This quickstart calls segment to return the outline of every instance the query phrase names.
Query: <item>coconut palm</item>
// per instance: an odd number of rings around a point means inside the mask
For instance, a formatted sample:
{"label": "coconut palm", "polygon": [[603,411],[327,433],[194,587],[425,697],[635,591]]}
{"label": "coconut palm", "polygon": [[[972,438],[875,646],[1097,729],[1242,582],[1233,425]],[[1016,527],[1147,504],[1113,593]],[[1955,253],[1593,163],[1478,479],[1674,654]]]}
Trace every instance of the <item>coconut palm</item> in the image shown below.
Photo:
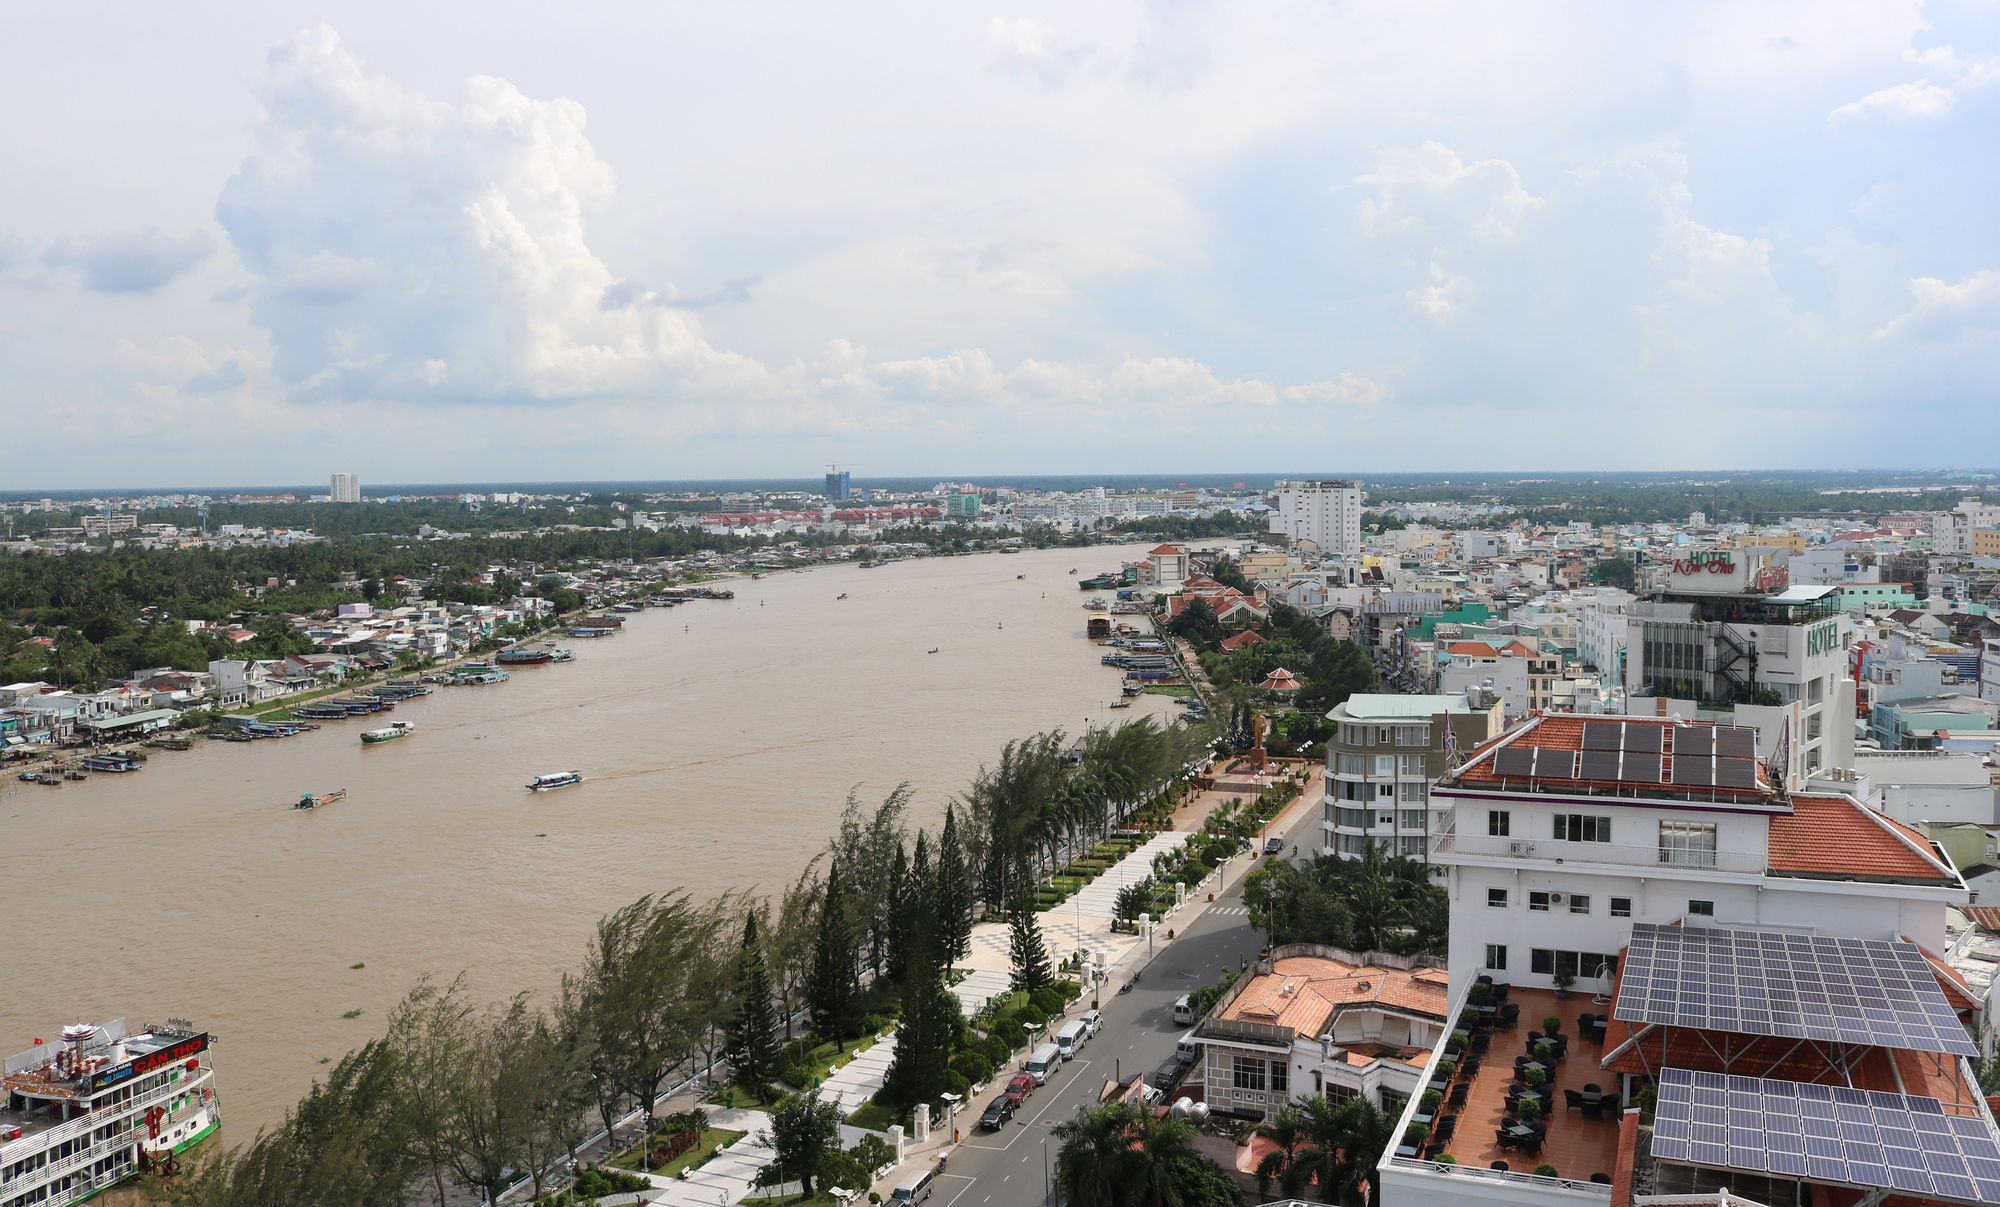
{"label": "coconut palm", "polygon": [[1123,1201],[1126,1171],[1132,1144],[1130,1130],[1137,1115],[1129,1105],[1114,1102],[1094,1111],[1080,1107],[1074,1120],[1055,1125],[1052,1131],[1060,1143],[1055,1162],[1055,1180],[1070,1207],[1115,1207]]}
{"label": "coconut palm", "polygon": [[1298,1146],[1306,1137],[1305,1127],[1306,1115],[1299,1107],[1288,1104],[1277,1110],[1270,1121],[1257,1125],[1253,1134],[1273,1141],[1278,1147],[1259,1162],[1255,1170],[1259,1196],[1268,1196],[1270,1184],[1294,1159]]}

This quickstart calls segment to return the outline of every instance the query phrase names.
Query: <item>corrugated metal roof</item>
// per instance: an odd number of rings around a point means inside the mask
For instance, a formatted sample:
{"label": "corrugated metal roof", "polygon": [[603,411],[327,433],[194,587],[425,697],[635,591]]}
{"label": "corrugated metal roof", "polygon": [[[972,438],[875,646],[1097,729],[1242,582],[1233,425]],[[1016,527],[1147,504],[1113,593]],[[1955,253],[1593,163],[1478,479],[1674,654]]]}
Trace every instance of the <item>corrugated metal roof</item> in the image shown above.
{"label": "corrugated metal roof", "polygon": [[1344,706],[1350,719],[1365,720],[1396,718],[1427,718],[1438,713],[1470,713],[1472,709],[1464,695],[1419,695],[1357,694],[1349,697]]}

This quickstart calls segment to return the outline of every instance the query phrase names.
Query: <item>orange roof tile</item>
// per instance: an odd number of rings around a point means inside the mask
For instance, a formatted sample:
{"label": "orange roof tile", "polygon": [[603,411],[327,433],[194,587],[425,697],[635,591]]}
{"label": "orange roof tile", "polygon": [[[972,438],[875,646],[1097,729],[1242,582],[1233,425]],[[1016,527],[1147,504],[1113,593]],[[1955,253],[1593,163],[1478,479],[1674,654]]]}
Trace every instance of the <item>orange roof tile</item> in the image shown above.
{"label": "orange roof tile", "polygon": [[1950,885],[1958,882],[1955,872],[1929,852],[1929,843],[1846,796],[1793,796],[1791,817],[1772,817],[1769,830],[1768,862],[1771,873],[1858,880],[1917,880]]}
{"label": "orange roof tile", "polygon": [[1446,648],[1446,652],[1450,654],[1480,657],[1498,657],[1498,652],[1492,646],[1484,642],[1470,641],[1451,642]]}
{"label": "orange roof tile", "polygon": [[1400,970],[1370,965],[1357,966],[1321,956],[1291,956],[1274,961],[1272,973],[1254,975],[1216,1017],[1224,1019],[1287,1027],[1300,1035],[1319,1035],[1335,1012],[1360,1006],[1373,1006],[1442,1019],[1447,1008],[1448,973],[1441,969]]}
{"label": "orange roof tile", "polygon": [[1961,909],[1980,928],[2000,935],[2000,907],[1992,906],[1966,906]]}

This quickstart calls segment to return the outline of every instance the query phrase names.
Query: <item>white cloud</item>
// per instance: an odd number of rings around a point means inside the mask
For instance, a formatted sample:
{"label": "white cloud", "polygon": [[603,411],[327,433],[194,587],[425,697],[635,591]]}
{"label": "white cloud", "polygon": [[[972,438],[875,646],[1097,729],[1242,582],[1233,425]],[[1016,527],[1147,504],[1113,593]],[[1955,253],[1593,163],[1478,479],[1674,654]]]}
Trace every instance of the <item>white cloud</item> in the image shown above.
{"label": "white cloud", "polygon": [[214,240],[206,232],[196,231],[184,236],[169,236],[150,226],[139,230],[117,232],[95,237],[60,236],[41,255],[42,264],[52,269],[78,269],[85,288],[96,292],[150,294],[202,263],[214,250]]}
{"label": "white cloud", "polygon": [[[2000,79],[2000,56],[1961,53],[1949,44],[1918,51],[1905,51],[1905,60],[1925,72],[1924,78],[1879,90],[1833,110],[1829,117],[1834,120],[1884,117],[1893,120],[1929,120],[1948,116],[1960,96],[1983,88]],[[1933,82],[1934,77],[1945,82]]]}
{"label": "white cloud", "polygon": [[1954,284],[1930,276],[1910,281],[1913,308],[1876,330],[1875,335],[1882,338],[1905,334],[1934,339],[1947,339],[1975,332],[1990,336],[2000,329],[2000,271],[1981,270]]}

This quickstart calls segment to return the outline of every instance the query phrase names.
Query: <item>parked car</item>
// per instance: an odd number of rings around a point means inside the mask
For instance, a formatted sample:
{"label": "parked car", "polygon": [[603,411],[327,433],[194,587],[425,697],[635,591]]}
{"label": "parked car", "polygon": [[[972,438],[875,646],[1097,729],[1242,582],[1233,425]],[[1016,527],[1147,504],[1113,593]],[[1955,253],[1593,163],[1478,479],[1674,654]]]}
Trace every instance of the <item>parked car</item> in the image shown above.
{"label": "parked car", "polygon": [[979,1125],[982,1129],[997,1130],[1014,1114],[1016,1107],[1016,1099],[1006,1093],[991,1102],[980,1118]]}
{"label": "parked car", "polygon": [[1286,846],[1282,837],[1273,836],[1266,839],[1264,846],[1264,852],[1267,856],[1281,854]]}
{"label": "parked car", "polygon": [[1035,1078],[1030,1074],[1022,1073],[1013,1077],[1008,1084],[1004,1092],[1006,1096],[1014,1100],[1017,1105],[1027,1096],[1032,1093],[1037,1084]]}

